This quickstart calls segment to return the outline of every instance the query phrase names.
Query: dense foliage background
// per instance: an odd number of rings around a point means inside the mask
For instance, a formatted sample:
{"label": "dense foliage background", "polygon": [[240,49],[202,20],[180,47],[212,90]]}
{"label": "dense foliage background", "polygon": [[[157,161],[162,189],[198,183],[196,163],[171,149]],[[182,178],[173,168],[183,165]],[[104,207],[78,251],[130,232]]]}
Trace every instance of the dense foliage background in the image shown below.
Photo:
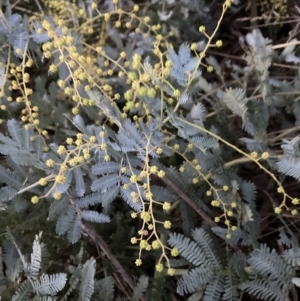
{"label": "dense foliage background", "polygon": [[254,1],[154,0],[150,1],[92,0],[10,0],[1,2],[0,21],[0,155],[0,300],[105,300],[189,300],[298,300],[300,253],[299,239],[300,121],[299,62],[299,9],[297,1]]}

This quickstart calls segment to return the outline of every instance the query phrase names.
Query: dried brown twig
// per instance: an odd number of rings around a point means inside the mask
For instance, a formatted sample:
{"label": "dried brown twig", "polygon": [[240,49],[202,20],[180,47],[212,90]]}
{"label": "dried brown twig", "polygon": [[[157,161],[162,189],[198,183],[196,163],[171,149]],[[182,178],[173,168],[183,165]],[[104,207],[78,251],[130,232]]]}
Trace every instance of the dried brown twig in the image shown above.
{"label": "dried brown twig", "polygon": [[[92,225],[84,222],[83,229],[94,242],[97,247],[100,248],[110,261],[112,265],[116,271],[121,277],[119,277],[118,281],[123,280],[123,286],[122,284],[124,294],[127,294],[125,295],[129,297],[133,294],[130,295],[134,290],[135,285],[131,277],[117,259],[112,253],[106,243],[98,233],[97,233]],[[146,299],[145,298],[141,298],[142,301],[146,301]]]}

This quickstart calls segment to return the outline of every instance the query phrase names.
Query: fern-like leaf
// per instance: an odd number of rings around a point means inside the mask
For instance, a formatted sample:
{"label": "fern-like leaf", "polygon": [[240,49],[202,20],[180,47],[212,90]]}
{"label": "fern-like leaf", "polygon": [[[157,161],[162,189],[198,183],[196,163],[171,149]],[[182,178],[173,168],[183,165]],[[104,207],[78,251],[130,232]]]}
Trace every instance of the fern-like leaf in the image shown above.
{"label": "fern-like leaf", "polygon": [[11,300],[14,301],[29,301],[30,299],[31,294],[33,293],[33,289],[30,281],[28,279],[23,282],[14,295]]}
{"label": "fern-like leaf", "polygon": [[102,163],[98,163],[92,167],[92,170],[93,174],[98,175],[103,175],[107,173],[108,174],[115,173],[119,171],[120,169],[120,163],[114,162],[100,162]]}
{"label": "fern-like leaf", "polygon": [[75,168],[73,172],[75,177],[75,181],[76,185],[75,185],[78,198],[79,197],[83,196],[86,190],[85,185],[85,184],[82,171],[80,168]]}
{"label": "fern-like leaf", "polygon": [[180,202],[179,206],[181,214],[182,223],[183,233],[187,236],[189,236],[191,232],[191,230],[195,227],[195,223],[192,217],[192,213],[193,213],[192,209],[184,202]]}
{"label": "fern-like leaf", "polygon": [[122,186],[120,189],[120,193],[124,201],[132,208],[136,211],[139,212],[142,210],[142,205],[141,201],[136,202],[138,203],[133,202],[133,199],[131,195],[131,190],[129,189],[124,189]]}
{"label": "fern-like leaf", "polygon": [[68,196],[63,196],[61,199],[56,201],[57,202],[52,202],[52,203],[49,210],[48,220],[53,220],[57,217],[61,215],[62,213],[66,212],[69,206],[70,206],[69,201],[67,197]]}
{"label": "fern-like leaf", "polygon": [[22,133],[22,131],[19,124],[16,120],[12,119],[7,121],[7,125],[10,136],[12,137],[14,141],[18,142],[18,143],[21,147],[23,144],[23,139],[21,131]]}
{"label": "fern-like leaf", "polygon": [[113,277],[108,276],[96,282],[95,286],[95,290],[97,290],[97,296],[101,298],[106,301],[113,301],[114,293],[114,281]]}
{"label": "fern-like leaf", "polygon": [[[9,187],[5,186],[5,187],[0,188],[0,202],[6,202],[11,200],[16,196],[17,192],[16,190],[12,189]],[[1,204],[1,206],[4,206],[4,204]]]}
{"label": "fern-like leaf", "polygon": [[299,247],[295,247],[284,251],[283,256],[283,258],[287,263],[288,264],[294,267],[296,267],[300,265],[300,249]]}
{"label": "fern-like leaf", "polygon": [[243,90],[241,89],[234,89],[230,88],[225,91],[225,92],[222,97],[224,102],[229,109],[235,114],[239,116],[243,119],[247,111],[247,105],[246,107],[247,99]]}
{"label": "fern-like leaf", "polygon": [[142,275],[139,279],[139,281],[135,288],[131,299],[129,300],[134,301],[139,301],[145,292],[148,287],[149,281],[148,277]]}
{"label": "fern-like leaf", "polygon": [[299,181],[300,179],[300,162],[299,158],[290,156],[285,156],[281,158],[279,162],[277,162],[278,171],[284,174],[292,177]]}
{"label": "fern-like leaf", "polygon": [[90,205],[94,205],[100,203],[102,203],[102,199],[103,193],[99,191],[94,193],[93,193],[83,196],[85,197],[77,198],[75,201],[76,205],[81,208],[84,208],[89,206]]}
{"label": "fern-like leaf", "polygon": [[34,241],[33,244],[33,251],[31,255],[30,273],[32,278],[35,279],[37,279],[39,272],[41,268],[41,261],[42,259],[41,254],[41,250],[40,237],[38,236],[36,236]]}
{"label": "fern-like leaf", "polygon": [[256,187],[252,182],[244,181],[243,181],[240,187],[241,188],[241,192],[244,200],[253,208],[253,206],[255,206],[256,192],[257,194]]}
{"label": "fern-like leaf", "polygon": [[236,301],[240,300],[240,293],[238,289],[238,285],[240,280],[238,276],[233,272],[230,269],[228,273],[224,277],[224,290],[223,299],[229,301]]}
{"label": "fern-like leaf", "polygon": [[205,120],[207,112],[206,109],[202,103],[198,103],[192,107],[191,113],[191,117],[194,123],[199,125],[202,126],[203,126],[203,123]]}
{"label": "fern-like leaf", "polygon": [[94,292],[94,286],[95,266],[96,262],[94,258],[90,258],[92,259],[87,260],[83,266],[82,269],[81,277],[80,290],[80,300],[83,301],[89,301],[91,298]]}
{"label": "fern-like leaf", "polygon": [[209,283],[206,287],[205,293],[204,296],[203,301],[211,301],[220,300],[221,295],[223,291],[223,282],[224,280],[222,275],[220,274],[216,274],[213,279]]}
{"label": "fern-like leaf", "polygon": [[283,284],[287,282],[287,280],[292,273],[291,267],[287,266],[283,259],[277,253],[275,249],[271,249],[264,244],[259,248],[254,250],[250,255],[248,261],[250,264],[261,276],[266,277],[271,281],[275,281]]}
{"label": "fern-like leaf", "polygon": [[81,235],[82,227],[82,221],[80,216],[76,214],[71,222],[68,230],[68,234],[67,236],[68,240],[72,243],[76,243],[79,239]]}
{"label": "fern-like leaf", "polygon": [[199,245],[192,241],[188,238],[179,233],[171,233],[169,238],[168,241],[169,245],[173,247],[173,248],[177,248],[180,254],[191,263],[197,266],[198,266],[206,262],[206,258],[204,253]]}
{"label": "fern-like leaf", "polygon": [[102,213],[99,213],[95,211],[87,210],[83,210],[81,213],[81,217],[87,221],[92,222],[102,223],[106,223],[110,222],[110,217]]}
{"label": "fern-like leaf", "polygon": [[263,279],[259,280],[250,281],[246,282],[239,286],[241,287],[239,288],[247,292],[251,295],[258,298],[269,301],[280,301],[285,300],[284,296],[281,290],[282,289],[279,289],[277,285],[273,283],[270,284],[270,283]]}
{"label": "fern-like leaf", "polygon": [[206,262],[207,265],[211,265],[215,267],[216,268],[220,269],[222,265],[221,260],[217,254],[216,253],[216,246],[214,245],[212,240],[210,236],[205,230],[201,228],[196,229],[192,231],[192,236],[193,238],[201,248],[205,254],[206,257],[208,262]]}
{"label": "fern-like leaf", "polygon": [[117,185],[120,180],[120,176],[117,174],[109,174],[98,179],[93,182],[91,187],[92,191],[103,191],[103,192],[107,191],[107,189],[111,188],[116,185]]}
{"label": "fern-like leaf", "polygon": [[22,187],[22,180],[18,174],[8,169],[6,169],[1,166],[0,167],[0,180],[3,184],[4,183],[9,186],[18,190]]}
{"label": "fern-like leaf", "polygon": [[59,274],[47,275],[42,275],[39,279],[34,281],[34,288],[39,294],[44,295],[54,295],[59,292],[63,289],[66,283],[67,279],[67,275],[63,273],[57,273]]}
{"label": "fern-like leaf", "polygon": [[76,213],[74,207],[69,204],[65,207],[65,211],[61,213],[57,221],[56,226],[56,233],[60,235],[66,233],[69,228],[72,221],[73,220]]}
{"label": "fern-like leaf", "polygon": [[203,288],[213,277],[214,273],[213,269],[204,265],[201,266],[191,270],[186,274],[181,277],[178,281],[177,286],[177,293],[183,296],[185,294],[192,293],[199,289]]}

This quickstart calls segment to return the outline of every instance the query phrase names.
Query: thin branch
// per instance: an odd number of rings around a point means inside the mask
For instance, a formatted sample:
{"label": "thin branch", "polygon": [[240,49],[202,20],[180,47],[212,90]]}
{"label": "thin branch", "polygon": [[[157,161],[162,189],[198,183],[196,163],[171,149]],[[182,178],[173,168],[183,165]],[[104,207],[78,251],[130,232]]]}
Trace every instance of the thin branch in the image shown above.
{"label": "thin branch", "polygon": [[[37,183],[34,183],[31,185],[23,188],[17,192],[18,195],[23,193],[35,187],[40,185],[39,182],[35,182]],[[52,175],[47,175],[49,176],[45,177],[45,181],[46,179],[47,181],[52,179],[56,177],[55,176],[51,174]]]}
{"label": "thin branch", "polygon": [[298,127],[294,127],[290,129],[286,130],[282,133],[275,137],[271,139],[268,140],[270,141],[268,142],[273,143],[279,140],[285,136],[292,133],[293,132],[300,130],[300,126],[296,126]]}
{"label": "thin branch", "polygon": [[19,5],[17,4],[23,0],[17,0],[15,3],[11,4],[11,9],[12,9],[17,5]]}
{"label": "thin branch", "polygon": [[170,180],[166,177],[161,178],[161,180],[175,192],[193,209],[200,215],[209,225],[213,227],[217,227],[218,226],[208,215],[191,200],[186,194],[182,191]]}
{"label": "thin branch", "polygon": [[131,297],[130,293],[129,293],[127,288],[124,285],[124,284],[120,278],[120,275],[118,273],[114,272],[113,274],[115,279],[117,283],[117,285],[121,291],[123,291],[127,298],[128,299],[132,298]]}
{"label": "thin branch", "polygon": [[[169,187],[181,197],[191,208],[195,210],[195,212],[199,214],[199,216],[201,216],[203,220],[207,222],[210,226],[214,227],[218,227],[218,226],[208,215],[191,200],[185,193],[181,190],[170,180],[166,177],[164,177],[159,180],[161,180]],[[227,242],[236,252],[238,249],[238,247],[229,242]]]}
{"label": "thin branch", "polygon": [[292,41],[294,42],[290,42],[276,45],[272,46],[272,49],[277,49],[284,48],[288,46],[299,45],[300,43],[300,41]]}
{"label": "thin branch", "polygon": [[256,17],[258,16],[257,7],[257,2],[256,0],[252,0],[251,3],[251,17],[250,22],[252,23],[253,27],[253,28],[257,28],[257,24],[258,25]]}
{"label": "thin branch", "polygon": [[44,12],[43,11],[42,7],[39,2],[38,0],[35,0],[36,4],[42,15],[43,15]]}
{"label": "thin branch", "polygon": [[[84,223],[83,225],[83,229],[90,237],[95,243],[104,253],[110,261],[112,265],[115,269],[121,276],[124,281],[128,286],[133,293],[134,290],[134,283],[131,277],[117,259],[112,253],[109,248],[105,241],[104,241],[100,235],[98,235],[93,226],[88,223]],[[140,298],[144,301],[146,301],[145,298]]]}

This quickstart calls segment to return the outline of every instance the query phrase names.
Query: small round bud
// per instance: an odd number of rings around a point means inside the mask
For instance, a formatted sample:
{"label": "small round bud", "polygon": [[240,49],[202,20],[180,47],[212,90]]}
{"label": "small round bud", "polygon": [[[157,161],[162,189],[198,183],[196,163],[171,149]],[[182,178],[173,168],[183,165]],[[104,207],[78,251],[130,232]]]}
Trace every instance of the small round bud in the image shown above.
{"label": "small round bud", "polygon": [[164,228],[169,229],[170,229],[172,225],[170,221],[165,221],[164,224]]}
{"label": "small round bud", "polygon": [[282,211],[283,210],[279,207],[275,207],[274,210],[274,211],[276,214],[280,214]]}
{"label": "small round bud", "polygon": [[204,27],[203,25],[199,27],[199,32],[204,33],[205,31],[205,25]]}
{"label": "small round bud", "polygon": [[169,276],[173,276],[175,273],[175,269],[173,268],[169,268],[167,272]]}
{"label": "small round bud", "polygon": [[35,204],[39,202],[39,197],[37,196],[33,196],[31,199],[31,203]]}
{"label": "small round bud", "polygon": [[222,47],[222,40],[217,40],[216,45],[218,47]]}

